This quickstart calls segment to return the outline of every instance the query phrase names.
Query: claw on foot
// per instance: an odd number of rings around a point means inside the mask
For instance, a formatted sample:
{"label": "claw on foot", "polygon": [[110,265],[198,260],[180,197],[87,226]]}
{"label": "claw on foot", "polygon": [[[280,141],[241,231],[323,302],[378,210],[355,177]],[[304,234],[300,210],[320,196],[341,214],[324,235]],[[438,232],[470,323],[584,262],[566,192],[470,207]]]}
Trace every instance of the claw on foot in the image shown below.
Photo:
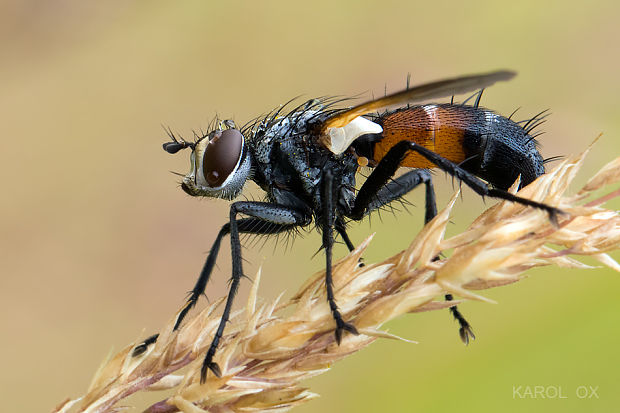
{"label": "claw on foot", "polygon": [[[470,341],[476,339],[472,329],[470,325],[460,312],[456,305],[449,308],[455,320],[459,323],[459,335],[462,342],[466,345],[468,345]],[[446,301],[452,301],[453,299],[452,294],[446,294],[445,297]]]}
{"label": "claw on foot", "polygon": [[558,215],[562,213],[563,212],[559,210],[554,208],[548,211],[549,218],[554,228],[559,228],[559,226]]}
{"label": "claw on foot", "polygon": [[469,345],[470,339],[475,341],[475,336],[471,327],[468,323],[465,322],[460,328],[459,330],[459,334],[462,341],[465,345]]}
{"label": "claw on foot", "polygon": [[137,357],[145,353],[148,348],[148,346],[156,342],[158,338],[159,334],[154,334],[146,339],[141,343],[134,348],[132,352],[132,357]]}
{"label": "claw on foot", "polygon": [[210,370],[214,373],[216,377],[221,378],[222,375],[219,366],[214,362],[208,362],[206,359],[202,366],[201,371],[201,376],[200,383],[203,384],[206,382],[206,378],[208,370]]}
{"label": "claw on foot", "polygon": [[148,347],[145,343],[141,343],[133,349],[132,353],[132,357],[137,357],[145,353]]}
{"label": "claw on foot", "polygon": [[359,335],[359,333],[353,324],[348,323],[344,322],[339,322],[335,331],[335,335],[337,344],[340,345],[342,337],[343,331],[347,331],[355,335]]}
{"label": "claw on foot", "polygon": [[551,208],[548,212],[550,221],[555,228],[559,228],[559,217],[563,217],[565,218],[570,216],[571,215],[562,210],[557,208],[551,207]]}

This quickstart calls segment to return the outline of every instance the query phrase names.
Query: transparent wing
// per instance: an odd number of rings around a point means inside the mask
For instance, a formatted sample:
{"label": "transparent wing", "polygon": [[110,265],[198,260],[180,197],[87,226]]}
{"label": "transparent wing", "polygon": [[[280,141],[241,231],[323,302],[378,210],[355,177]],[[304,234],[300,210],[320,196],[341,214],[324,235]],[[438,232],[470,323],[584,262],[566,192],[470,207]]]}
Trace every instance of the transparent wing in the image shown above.
{"label": "transparent wing", "polygon": [[362,115],[396,105],[446,97],[470,92],[488,87],[499,81],[505,81],[509,80],[515,76],[516,72],[505,70],[491,72],[491,73],[472,75],[437,81],[424,84],[374,100],[361,104],[343,112],[338,113],[324,121],[322,127],[322,131],[324,132],[331,128],[340,128],[345,126],[358,117]]}

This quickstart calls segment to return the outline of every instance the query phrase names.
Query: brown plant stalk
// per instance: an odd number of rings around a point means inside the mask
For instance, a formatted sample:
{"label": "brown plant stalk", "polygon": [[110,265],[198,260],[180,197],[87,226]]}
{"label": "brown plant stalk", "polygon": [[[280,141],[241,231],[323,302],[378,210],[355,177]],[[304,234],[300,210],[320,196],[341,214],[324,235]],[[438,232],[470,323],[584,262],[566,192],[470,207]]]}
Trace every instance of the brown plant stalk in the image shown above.
{"label": "brown plant stalk", "polygon": [[[162,328],[159,340],[140,356],[132,358],[132,343],[101,365],[85,395],[62,403],[54,412],[113,412],[125,410],[117,404],[130,395],[140,391],[167,389],[169,396],[144,410],[149,413],[244,412],[271,410],[283,411],[316,397],[300,384],[305,379],[328,371],[333,363],[367,346],[378,338],[399,338],[379,329],[381,325],[405,313],[442,309],[455,304],[443,301],[444,294],[450,293],[466,299],[492,301],[473,291],[509,284],[520,280],[528,268],[549,265],[578,268],[591,268],[568,255],[589,256],[619,272],[620,265],[607,254],[620,248],[620,217],[617,212],[603,208],[602,203],[620,195],[620,189],[616,189],[604,196],[591,200],[593,192],[620,181],[620,157],[607,164],[575,195],[564,195],[585,157],[587,151],[579,157],[567,160],[518,193],[522,196],[556,206],[566,212],[555,228],[544,211],[508,202],[501,202],[488,209],[461,234],[443,239],[450,212],[458,195],[454,195],[448,206],[419,233],[407,249],[380,263],[360,267],[359,260],[370,243],[372,235],[354,251],[334,265],[333,276],[338,302],[345,319],[353,322],[360,335],[345,334],[340,345],[335,344],[334,324],[327,304],[322,271],[311,277],[293,298],[282,303],[282,296],[270,303],[257,299],[260,273],[256,276],[245,308],[234,313],[215,358],[222,371],[221,379],[210,374],[205,384],[200,384],[200,365],[219,321],[217,310],[223,298],[191,317],[177,332],[172,332],[174,317]],[[441,252],[448,257],[436,261],[432,260]]]}

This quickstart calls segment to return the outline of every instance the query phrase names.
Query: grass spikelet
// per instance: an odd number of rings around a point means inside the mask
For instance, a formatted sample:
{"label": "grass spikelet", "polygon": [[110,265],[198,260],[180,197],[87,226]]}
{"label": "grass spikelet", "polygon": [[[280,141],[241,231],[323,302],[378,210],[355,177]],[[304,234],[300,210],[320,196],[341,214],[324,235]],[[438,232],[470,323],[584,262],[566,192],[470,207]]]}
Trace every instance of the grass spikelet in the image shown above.
{"label": "grass spikelet", "polygon": [[[606,165],[576,195],[565,195],[566,190],[583,162],[585,154],[568,159],[521,191],[519,195],[556,206],[566,212],[555,228],[545,212],[508,202],[500,202],[488,209],[461,234],[445,239],[445,228],[458,193],[443,211],[419,233],[407,249],[379,263],[360,266],[359,259],[369,246],[372,235],[353,252],[335,264],[333,274],[338,303],[346,320],[354,323],[361,335],[345,334],[340,346],[335,343],[333,322],[326,299],[322,272],[311,277],[289,301],[262,302],[258,297],[260,272],[256,276],[246,306],[233,314],[215,358],[222,371],[221,379],[209,374],[206,383],[200,384],[200,369],[203,357],[219,321],[220,300],[189,318],[177,332],[172,332],[174,317],[162,328],[159,340],[139,357],[131,357],[134,342],[105,361],[97,372],[86,394],[76,400],[65,400],[54,412],[114,412],[125,410],[118,404],[126,397],[140,391],[166,389],[169,396],[144,410],[151,413],[285,411],[317,396],[303,386],[303,380],[327,371],[339,360],[366,347],[378,338],[401,339],[380,330],[383,324],[405,313],[443,309],[455,303],[443,302],[443,294],[450,293],[466,299],[490,301],[477,291],[518,282],[528,268],[549,265],[578,268],[592,268],[577,260],[574,256],[588,256],[620,272],[620,265],[607,254],[620,248],[620,217],[618,213],[604,208],[602,203],[620,195],[618,188],[595,200],[592,193],[620,181],[620,157]],[[436,261],[432,259],[441,251],[447,257]]]}

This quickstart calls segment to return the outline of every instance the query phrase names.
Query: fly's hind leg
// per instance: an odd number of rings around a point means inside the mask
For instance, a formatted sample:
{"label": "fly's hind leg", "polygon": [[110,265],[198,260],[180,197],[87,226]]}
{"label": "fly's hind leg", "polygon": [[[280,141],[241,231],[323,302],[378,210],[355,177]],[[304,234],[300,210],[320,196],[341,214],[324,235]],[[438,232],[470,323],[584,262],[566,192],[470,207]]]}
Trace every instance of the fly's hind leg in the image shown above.
{"label": "fly's hind leg", "polygon": [[[452,305],[449,309],[452,314],[454,318],[459,324],[459,335],[463,343],[467,345],[469,341],[475,339],[475,336],[471,327],[471,326],[458,309],[456,305]],[[452,301],[453,299],[452,294],[445,294],[445,301]]]}
{"label": "fly's hind leg", "polygon": [[[388,202],[401,196],[397,191],[392,199],[388,196],[382,199],[379,195],[383,190],[382,188],[393,186],[402,176],[387,184],[389,180],[409,152],[417,152],[442,170],[463,182],[481,196],[488,196],[513,202],[539,209],[548,213],[550,221],[557,226],[558,216],[564,213],[557,208],[541,203],[517,196],[501,189],[490,187],[483,181],[454,163],[432,151],[411,141],[401,141],[390,149],[386,155],[379,163],[362,187],[359,192],[351,212],[351,218],[360,219],[366,214],[382,205],[382,201]],[[470,326],[455,306],[450,308],[453,315],[460,325],[459,333],[462,340],[466,343],[475,338]],[[428,197],[431,190],[427,184],[426,220],[433,214],[429,212],[429,201]],[[452,301],[452,296],[448,293],[445,300]],[[409,190],[415,187],[413,179]]]}

